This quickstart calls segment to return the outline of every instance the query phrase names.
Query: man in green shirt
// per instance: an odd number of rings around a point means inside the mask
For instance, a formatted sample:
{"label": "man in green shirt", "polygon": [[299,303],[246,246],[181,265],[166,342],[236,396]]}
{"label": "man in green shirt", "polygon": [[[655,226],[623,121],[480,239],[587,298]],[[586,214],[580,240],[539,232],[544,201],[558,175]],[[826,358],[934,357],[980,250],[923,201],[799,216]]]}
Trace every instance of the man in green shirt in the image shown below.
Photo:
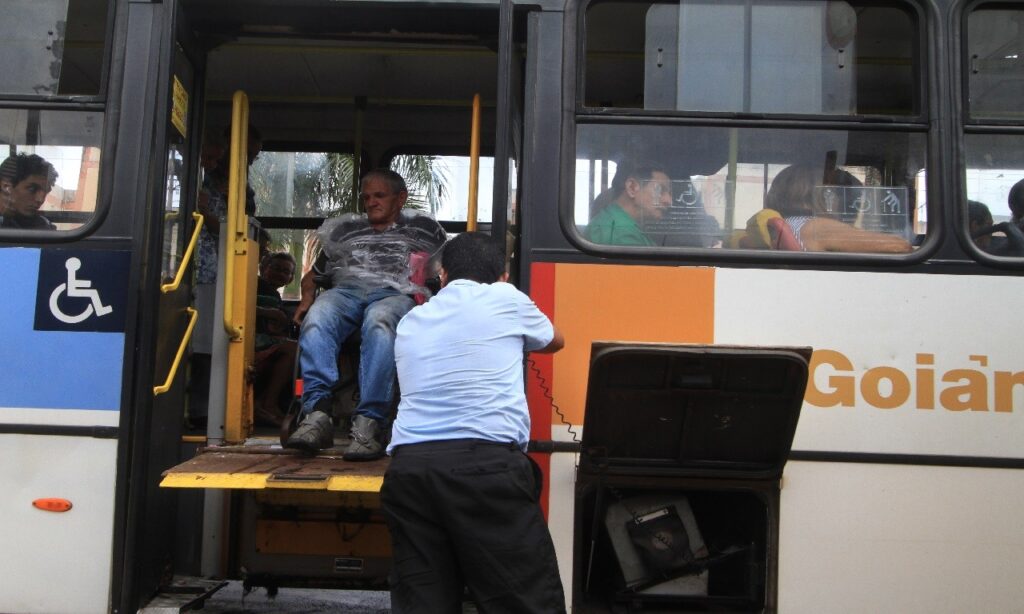
{"label": "man in green shirt", "polygon": [[652,246],[656,244],[640,229],[643,222],[659,220],[665,211],[672,203],[672,185],[668,174],[659,166],[651,163],[623,161],[619,164],[610,189],[613,200],[592,218],[586,229],[586,238],[595,243],[610,245],[635,246]]}

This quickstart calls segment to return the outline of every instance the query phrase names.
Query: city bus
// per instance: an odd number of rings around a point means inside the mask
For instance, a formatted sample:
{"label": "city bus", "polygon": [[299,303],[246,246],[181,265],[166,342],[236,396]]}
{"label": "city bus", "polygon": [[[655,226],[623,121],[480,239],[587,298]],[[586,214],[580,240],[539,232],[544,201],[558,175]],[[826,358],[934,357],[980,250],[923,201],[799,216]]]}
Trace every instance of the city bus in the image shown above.
{"label": "city bus", "polygon": [[[405,2],[310,0],[16,0],[4,4],[0,43],[8,62],[0,81],[0,289],[8,306],[0,349],[0,508],[3,512],[0,612],[132,612],[176,595],[195,605],[223,578],[277,591],[300,585],[386,589],[390,547],[377,496],[388,460],[349,464],[328,453],[307,459],[281,450],[278,432],[253,420],[255,287],[260,231],[270,233],[270,250],[291,252],[303,273],[315,259],[313,232],[325,218],[348,209],[360,172],[388,165],[409,175],[413,204],[438,218],[449,233],[481,230],[506,243],[511,279],[549,315],[568,340],[563,352],[524,360],[532,424],[530,451],[545,472],[542,498],[570,611],[1013,611],[1024,598],[1013,572],[1023,563],[1019,511],[1024,503],[1024,461],[1015,448],[1023,436],[1024,378],[1013,297],[1024,298],[1023,177],[1024,4],[938,0],[586,0]],[[195,277],[204,145],[228,135],[229,214],[221,222],[214,313],[200,314]],[[213,351],[204,365],[192,336],[212,321]],[[262,150],[246,170],[249,124],[262,136]],[[246,183],[255,193],[255,210],[245,211]]]}

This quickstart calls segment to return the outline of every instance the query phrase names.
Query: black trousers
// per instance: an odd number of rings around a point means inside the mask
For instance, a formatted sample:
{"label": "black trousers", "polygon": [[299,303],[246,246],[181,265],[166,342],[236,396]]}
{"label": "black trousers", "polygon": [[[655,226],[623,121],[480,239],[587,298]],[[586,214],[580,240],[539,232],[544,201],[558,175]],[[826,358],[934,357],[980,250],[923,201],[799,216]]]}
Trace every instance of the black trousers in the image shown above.
{"label": "black trousers", "polygon": [[392,537],[393,566],[390,578],[393,613],[461,613],[461,602],[467,586],[481,613],[564,613],[564,597],[552,540],[538,502],[540,487],[533,462],[514,445],[464,439],[399,446],[396,450],[384,479],[381,495],[382,508]]}

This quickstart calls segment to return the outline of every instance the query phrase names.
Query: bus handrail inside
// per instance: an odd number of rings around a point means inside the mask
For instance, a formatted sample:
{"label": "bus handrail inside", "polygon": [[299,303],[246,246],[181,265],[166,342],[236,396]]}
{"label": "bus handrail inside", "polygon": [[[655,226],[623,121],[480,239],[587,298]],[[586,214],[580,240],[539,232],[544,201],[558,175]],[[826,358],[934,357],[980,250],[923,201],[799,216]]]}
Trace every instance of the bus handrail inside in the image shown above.
{"label": "bus handrail inside", "polygon": [[196,223],[192,236],[182,258],[173,282],[161,285],[161,292],[165,294],[176,291],[180,285],[189,264],[199,237],[204,221],[203,215],[193,211],[192,216]]}
{"label": "bus handrail inside", "polygon": [[184,352],[190,341],[197,319],[198,311],[191,307],[186,307],[186,311],[189,315],[190,319],[180,345],[166,379],[162,385],[153,387],[153,395],[157,396],[166,392],[169,390],[174,380],[181,362]]}

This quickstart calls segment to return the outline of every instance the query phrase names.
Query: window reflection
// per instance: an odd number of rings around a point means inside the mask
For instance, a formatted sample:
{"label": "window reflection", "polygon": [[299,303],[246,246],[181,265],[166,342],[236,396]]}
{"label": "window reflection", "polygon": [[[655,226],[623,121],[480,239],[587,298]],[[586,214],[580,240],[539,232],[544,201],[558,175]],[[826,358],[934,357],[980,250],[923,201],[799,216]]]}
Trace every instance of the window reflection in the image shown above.
{"label": "window reflection", "polygon": [[3,17],[0,21],[0,57],[4,57],[4,69],[0,74],[0,94],[11,94],[41,96],[98,95],[101,90],[101,75],[105,46],[108,0],[5,0],[3,4]]}
{"label": "window reflection", "polygon": [[919,112],[917,30],[916,18],[909,8],[842,1],[789,2],[741,0],[689,0],[676,3],[597,2],[589,6],[586,16],[586,67],[584,88],[585,106],[691,111],[861,115],[914,115]]}
{"label": "window reflection", "polygon": [[1024,94],[1024,11],[986,8],[972,12],[968,17],[967,50],[970,116],[977,118],[1021,118],[1024,114],[1020,102]]}

